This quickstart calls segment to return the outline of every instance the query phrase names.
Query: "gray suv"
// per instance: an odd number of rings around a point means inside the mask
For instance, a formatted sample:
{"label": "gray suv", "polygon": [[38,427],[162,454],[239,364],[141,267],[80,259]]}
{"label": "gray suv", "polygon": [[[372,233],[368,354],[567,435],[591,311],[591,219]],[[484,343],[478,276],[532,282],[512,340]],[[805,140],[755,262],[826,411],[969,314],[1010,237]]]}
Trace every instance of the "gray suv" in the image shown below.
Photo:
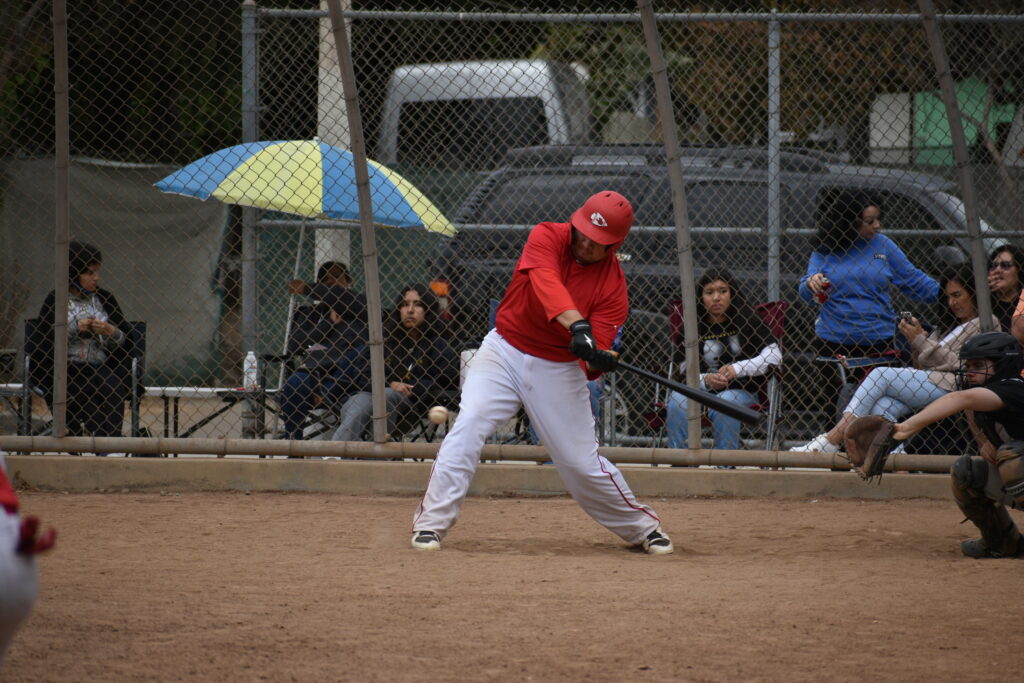
{"label": "gray suv", "polygon": [[[473,190],[454,217],[459,233],[441,244],[433,269],[452,284],[461,339],[478,340],[487,329],[489,301],[501,298],[529,229],[539,221],[565,221],[588,196],[602,189],[614,189],[632,200],[636,225],[619,253],[629,285],[631,312],[623,333],[625,351],[635,362],[663,369],[670,352],[667,325],[668,302],[681,298],[676,239],[664,148],[654,145],[566,145],[510,150],[501,169],[492,172]],[[885,230],[917,266],[932,274],[968,259],[963,203],[951,194],[954,185],[940,178],[903,170],[852,165],[817,152],[784,151],[780,159],[780,297],[794,303],[787,317],[787,349],[793,358],[810,356],[815,308],[798,300],[797,285],[805,271],[815,230],[814,217],[819,195],[832,188],[866,188],[881,197]],[[764,149],[731,147],[686,147],[681,156],[693,242],[693,260],[697,275],[708,266],[726,267],[736,276],[748,301],[755,303],[767,299],[769,170],[767,153]],[[996,239],[988,239],[987,250],[996,245]]]}

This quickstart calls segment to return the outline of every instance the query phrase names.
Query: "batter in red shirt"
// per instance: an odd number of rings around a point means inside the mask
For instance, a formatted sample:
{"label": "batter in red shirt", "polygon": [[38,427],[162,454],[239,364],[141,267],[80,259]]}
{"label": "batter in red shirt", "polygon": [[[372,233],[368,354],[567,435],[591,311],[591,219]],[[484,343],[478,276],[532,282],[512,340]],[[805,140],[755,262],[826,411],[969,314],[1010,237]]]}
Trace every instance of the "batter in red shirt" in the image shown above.
{"label": "batter in red shirt", "polygon": [[412,547],[423,550],[440,550],[442,538],[455,523],[487,438],[523,406],[571,495],[600,524],[651,555],[673,553],[673,546],[652,509],[637,502],[617,467],[599,454],[586,381],[616,368],[616,356],[607,350],[629,312],[625,278],[615,255],[633,224],[633,211],[628,199],[613,191],[602,191],[589,198],[567,223],[540,223],[532,229],[496,315],[496,326],[486,337],[468,366],[457,419],[439,449],[423,499],[414,517]]}
{"label": "batter in red shirt", "polygon": [[38,537],[39,520],[31,516],[20,519],[18,509],[18,501],[13,487],[6,473],[4,456],[0,453],[0,670],[9,646],[17,631],[27,618],[37,598],[38,592],[38,571],[34,554],[49,549],[54,543],[55,533],[52,528]]}

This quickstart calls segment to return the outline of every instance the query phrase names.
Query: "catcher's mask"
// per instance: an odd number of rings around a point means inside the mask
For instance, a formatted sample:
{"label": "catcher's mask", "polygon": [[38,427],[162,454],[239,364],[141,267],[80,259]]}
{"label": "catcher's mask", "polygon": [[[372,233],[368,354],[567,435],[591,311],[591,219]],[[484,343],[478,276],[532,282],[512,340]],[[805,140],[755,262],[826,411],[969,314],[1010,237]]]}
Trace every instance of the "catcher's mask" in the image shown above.
{"label": "catcher's mask", "polygon": [[[994,382],[1020,375],[1022,364],[1021,346],[1013,336],[1004,332],[988,332],[976,335],[967,341],[959,351],[960,366],[956,373],[957,388],[961,390],[976,386],[986,386]],[[967,360],[992,360],[992,371],[985,374],[984,380],[979,384],[970,384],[968,381]]]}

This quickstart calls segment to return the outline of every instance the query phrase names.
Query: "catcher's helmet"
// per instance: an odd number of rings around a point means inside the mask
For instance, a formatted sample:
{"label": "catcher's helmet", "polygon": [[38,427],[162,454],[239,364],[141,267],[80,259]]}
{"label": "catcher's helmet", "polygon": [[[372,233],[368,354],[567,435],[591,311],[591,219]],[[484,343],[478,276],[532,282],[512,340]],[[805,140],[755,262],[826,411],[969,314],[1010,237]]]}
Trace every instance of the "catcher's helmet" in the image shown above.
{"label": "catcher's helmet", "polygon": [[982,386],[1007,378],[1019,376],[1022,364],[1022,355],[1020,343],[1010,334],[1003,332],[989,332],[976,335],[967,341],[961,348],[959,353],[960,367],[956,374],[957,388],[962,389],[968,388],[966,360],[989,359],[994,363],[993,373],[988,374]]}
{"label": "catcher's helmet", "polygon": [[571,225],[594,242],[606,246],[621,243],[627,235],[633,223],[634,213],[630,203],[623,195],[613,191],[603,191],[591,196],[571,217]]}

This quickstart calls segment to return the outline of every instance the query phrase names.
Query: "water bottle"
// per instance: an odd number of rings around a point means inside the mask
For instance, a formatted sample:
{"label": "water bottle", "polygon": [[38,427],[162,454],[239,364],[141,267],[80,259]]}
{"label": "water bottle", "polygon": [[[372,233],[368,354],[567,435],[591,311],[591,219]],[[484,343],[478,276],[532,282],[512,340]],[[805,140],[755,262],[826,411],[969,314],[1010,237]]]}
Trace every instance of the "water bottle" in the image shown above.
{"label": "water bottle", "polygon": [[254,351],[248,351],[243,362],[243,388],[247,391],[253,391],[257,390],[259,386],[258,379],[258,361]]}

